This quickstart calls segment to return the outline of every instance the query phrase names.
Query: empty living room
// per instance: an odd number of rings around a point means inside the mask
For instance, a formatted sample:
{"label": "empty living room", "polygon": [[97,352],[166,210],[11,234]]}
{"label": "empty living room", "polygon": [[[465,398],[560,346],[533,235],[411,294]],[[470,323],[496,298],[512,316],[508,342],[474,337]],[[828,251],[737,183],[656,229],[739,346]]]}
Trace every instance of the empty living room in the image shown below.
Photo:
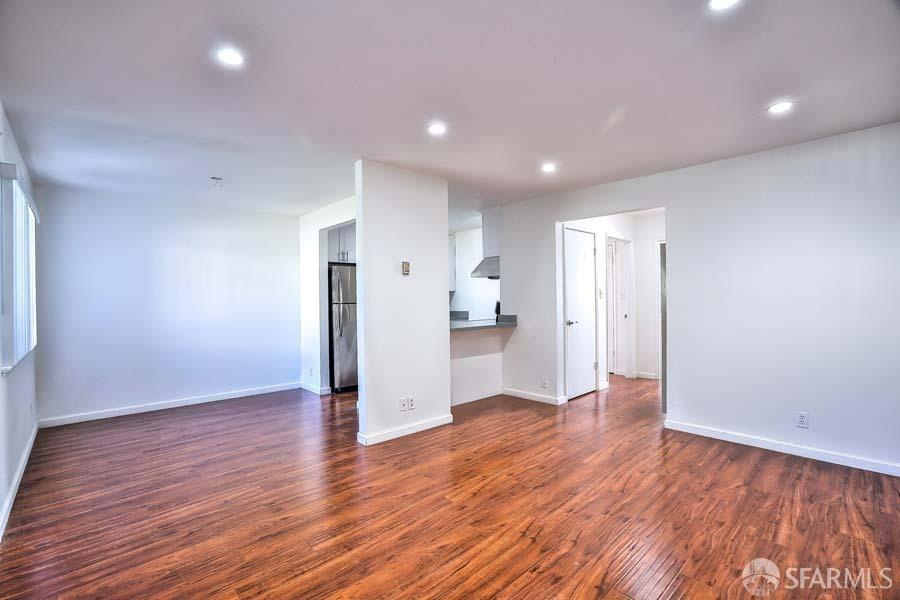
{"label": "empty living room", "polygon": [[374,599],[477,598],[649,600],[688,599],[900,599],[900,3],[896,0],[561,0],[335,0],[326,2],[207,0],[0,0],[0,599]]}

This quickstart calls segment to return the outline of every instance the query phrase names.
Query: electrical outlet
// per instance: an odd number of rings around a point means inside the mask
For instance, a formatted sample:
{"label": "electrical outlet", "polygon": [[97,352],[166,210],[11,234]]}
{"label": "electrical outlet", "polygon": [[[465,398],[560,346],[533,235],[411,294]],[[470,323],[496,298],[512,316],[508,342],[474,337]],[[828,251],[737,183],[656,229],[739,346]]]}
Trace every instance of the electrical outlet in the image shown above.
{"label": "electrical outlet", "polygon": [[408,402],[408,410],[412,411],[413,410],[415,409],[415,400],[413,396],[410,396],[407,398]]}
{"label": "electrical outlet", "polygon": [[400,398],[400,411],[403,412],[408,410],[409,408],[409,401],[408,397],[405,397],[405,396]]}
{"label": "electrical outlet", "polygon": [[800,428],[809,429],[809,412],[798,411],[796,414],[796,426]]}
{"label": "electrical outlet", "polygon": [[549,381],[550,383],[549,377],[545,376],[543,376],[541,382],[541,387],[546,390],[549,386]]}

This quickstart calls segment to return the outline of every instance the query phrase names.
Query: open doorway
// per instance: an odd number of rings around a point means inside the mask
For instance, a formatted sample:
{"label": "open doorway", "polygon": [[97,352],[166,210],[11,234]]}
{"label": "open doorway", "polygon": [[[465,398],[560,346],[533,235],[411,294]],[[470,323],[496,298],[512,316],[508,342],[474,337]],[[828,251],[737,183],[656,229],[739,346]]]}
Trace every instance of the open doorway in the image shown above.
{"label": "open doorway", "polygon": [[[616,381],[636,378],[665,381],[665,210],[660,208],[562,223],[561,277],[563,308],[560,325],[564,339],[565,391],[568,400],[615,385]],[[665,411],[665,395],[660,392],[660,408]]]}
{"label": "open doorway", "polygon": [[321,276],[320,319],[321,324],[320,347],[321,380],[328,383],[328,391],[334,394],[357,391],[358,385],[356,286],[356,235],[355,221],[350,221],[320,230],[320,272]]}

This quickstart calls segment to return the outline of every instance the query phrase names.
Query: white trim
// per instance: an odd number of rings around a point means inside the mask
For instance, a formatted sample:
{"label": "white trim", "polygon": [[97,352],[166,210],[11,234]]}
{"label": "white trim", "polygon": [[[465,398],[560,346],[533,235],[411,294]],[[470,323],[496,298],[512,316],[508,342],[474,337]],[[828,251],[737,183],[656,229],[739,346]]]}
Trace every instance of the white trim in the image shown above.
{"label": "white trim", "polygon": [[[661,379],[662,369],[662,357],[663,353],[662,344],[662,280],[661,257],[661,248],[666,243],[665,239],[656,241],[655,266],[656,266],[655,289],[655,294],[657,325],[657,371],[651,379]],[[663,214],[665,233],[665,210]],[[638,377],[642,377],[639,372]]]}
{"label": "white trim", "polygon": [[658,373],[646,372],[642,372],[638,371],[636,374],[637,378],[645,379],[658,380],[659,378]]}
{"label": "white trim", "polygon": [[566,396],[553,396],[535,393],[514,388],[507,387],[503,387],[502,392],[503,394],[520,398],[544,403],[554,405],[561,405],[567,402]]}
{"label": "white trim", "polygon": [[602,391],[608,389],[610,385],[608,380],[599,383],[598,387],[596,391]]}
{"label": "white trim", "polygon": [[156,402],[114,408],[45,418],[39,420],[39,427],[43,428],[126,415],[154,411],[183,406],[257,395],[300,388],[300,382],[291,382],[283,384],[244,389]]}
{"label": "white trim", "polygon": [[[13,180],[19,181],[20,179],[16,164],[0,162],[0,179]],[[20,188],[26,200],[26,202],[31,209],[35,217],[36,222],[40,225],[40,215],[36,204],[32,199],[26,190],[25,187],[20,184]]]}
{"label": "white trim", "polygon": [[443,425],[452,423],[453,419],[452,414],[441,416],[389,429],[381,432],[370,434],[357,433],[357,442],[362,445],[369,446]]}
{"label": "white trim", "polygon": [[19,486],[24,473],[31,453],[38,429],[36,423],[30,436],[29,441],[24,450],[20,458],[19,464],[11,482],[10,487],[0,509],[0,540],[1,540],[6,527]]}
{"label": "white trim", "polygon": [[717,439],[761,448],[842,465],[895,476],[900,476],[900,464],[847,454],[745,434],[684,422],[666,419],[664,423],[665,428]]}
{"label": "white trim", "polygon": [[299,387],[303,389],[311,392],[320,396],[327,395],[331,394],[331,387],[319,387],[303,382],[299,383]]}

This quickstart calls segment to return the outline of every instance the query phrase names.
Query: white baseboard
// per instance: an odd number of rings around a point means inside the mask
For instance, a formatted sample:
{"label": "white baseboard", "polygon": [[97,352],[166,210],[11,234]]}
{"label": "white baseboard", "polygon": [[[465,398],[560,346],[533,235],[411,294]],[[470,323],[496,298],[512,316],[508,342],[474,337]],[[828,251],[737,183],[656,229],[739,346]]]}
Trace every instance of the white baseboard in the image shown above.
{"label": "white baseboard", "polygon": [[157,402],[125,406],[108,409],[44,418],[39,420],[39,427],[43,428],[126,415],[160,410],[177,407],[269,393],[300,388],[299,381],[275,385],[244,389]]}
{"label": "white baseboard", "polygon": [[554,396],[536,393],[509,387],[503,387],[502,392],[503,394],[525,399],[554,405],[561,405],[567,403],[567,398],[564,396]]}
{"label": "white baseboard", "polygon": [[623,370],[616,370],[613,374],[623,377],[627,379],[633,379],[641,377],[641,374],[638,372],[630,372]]}
{"label": "white baseboard", "polygon": [[852,455],[745,434],[684,422],[666,419],[664,424],[665,428],[761,448],[861,469],[900,477],[900,464]]}
{"label": "white baseboard", "polygon": [[319,387],[305,382],[301,382],[299,387],[303,389],[311,392],[320,396],[327,395],[331,394],[331,387]]}
{"label": "white baseboard", "polygon": [[28,442],[21,455],[18,466],[10,484],[10,488],[7,493],[0,508],[0,540],[1,540],[6,527],[19,486],[24,473],[31,453],[38,429],[36,423],[30,436]]}
{"label": "white baseboard", "polygon": [[361,445],[368,446],[387,441],[400,437],[443,425],[452,423],[453,419],[452,415],[448,414],[443,416],[432,418],[401,426],[386,430],[381,432],[370,434],[357,433],[357,440]]}
{"label": "white baseboard", "polygon": [[637,378],[656,380],[659,379],[658,374],[651,372],[642,372],[638,371],[636,374]]}
{"label": "white baseboard", "polygon": [[457,406],[461,405],[494,397],[503,393],[502,389],[497,391],[483,395],[479,394],[479,395],[462,399],[451,400],[451,406]]}

